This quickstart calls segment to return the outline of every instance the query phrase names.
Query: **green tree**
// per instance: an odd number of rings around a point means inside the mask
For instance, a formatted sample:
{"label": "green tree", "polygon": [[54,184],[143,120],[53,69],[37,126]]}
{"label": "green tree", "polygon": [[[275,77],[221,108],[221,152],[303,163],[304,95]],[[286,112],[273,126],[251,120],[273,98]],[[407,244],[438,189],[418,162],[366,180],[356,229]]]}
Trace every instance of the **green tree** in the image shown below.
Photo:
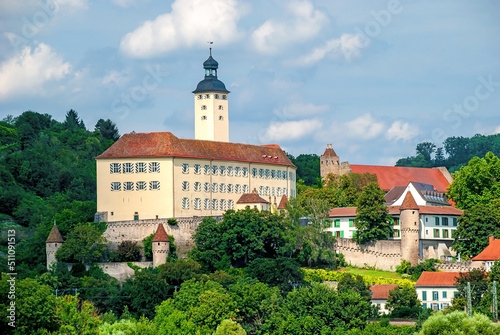
{"label": "green tree", "polygon": [[430,142],[424,142],[417,144],[416,149],[417,155],[419,155],[419,154],[423,155],[425,160],[430,161],[431,159],[431,155],[435,152],[436,148],[436,145]]}
{"label": "green tree", "polygon": [[127,262],[130,261],[138,261],[140,258],[140,247],[137,242],[133,241],[129,241],[125,240],[127,241],[123,241],[119,244],[117,249],[114,254],[115,261]]}
{"label": "green tree", "polygon": [[119,139],[120,135],[117,127],[116,124],[109,119],[105,120],[103,119],[99,119],[95,126],[95,130],[99,131],[103,138],[110,140],[116,141]]}
{"label": "green tree", "polygon": [[350,290],[358,293],[361,297],[367,301],[371,301],[371,296],[370,287],[364,280],[362,276],[358,275],[353,275],[347,272],[340,280],[336,289],[340,292],[346,292]]}
{"label": "green tree", "polygon": [[85,223],[81,223],[76,225],[74,229],[69,234],[66,240],[58,250],[56,253],[56,258],[62,261],[71,262],[76,260],[86,264],[96,261],[101,257],[105,249],[105,245],[106,239],[102,236],[102,232],[96,225]]}
{"label": "green tree", "polygon": [[164,280],[171,285],[175,285],[179,286],[185,281],[189,280],[193,278],[198,278],[202,273],[202,268],[200,264],[194,260],[189,258],[187,259],[180,259],[175,262],[168,262],[159,266],[158,268],[160,277]]}
{"label": "green tree", "polygon": [[396,315],[399,317],[417,317],[419,312],[421,311],[421,304],[418,298],[416,290],[413,286],[409,287],[397,286],[389,292],[389,295],[387,301],[387,308],[391,310],[391,314]]}
{"label": "green tree", "polygon": [[80,119],[78,113],[72,109],[71,110],[67,112],[64,124],[64,126],[68,129],[74,130],[75,129],[86,129],[83,120]]}
{"label": "green tree", "polygon": [[391,231],[390,223],[391,217],[388,213],[387,208],[384,204],[385,200],[384,197],[385,193],[375,181],[365,186],[358,198],[356,211],[357,215],[355,219],[357,229],[357,233],[354,239],[363,244],[371,241],[387,239]]}
{"label": "green tree", "polygon": [[57,301],[55,305],[55,317],[59,326],[58,334],[66,334],[70,335],[83,334],[99,334],[99,328],[101,321],[95,307],[89,301],[79,301],[78,297],[65,295],[65,296],[57,298]]}
{"label": "green tree", "polygon": [[488,285],[489,283],[487,275],[483,269],[474,269],[466,273],[459,273],[459,277],[456,278],[456,285],[458,292],[456,297],[466,298],[467,283],[470,283],[471,289],[471,296],[472,306],[475,307],[479,306],[483,297],[488,291]]}
{"label": "green tree", "polygon": [[222,321],[215,331],[214,335],[246,335],[247,333],[241,326],[241,325],[236,322],[231,320],[232,319],[227,319]]}
{"label": "green tree", "polygon": [[285,290],[289,290],[296,285],[301,284],[304,276],[300,269],[300,264],[294,259],[282,257],[276,258],[258,258],[249,263],[247,270],[249,275],[254,278],[258,279],[258,280],[271,286],[277,286]]}
{"label": "green tree", "polygon": [[494,324],[486,315],[475,313],[471,318],[464,311],[456,311],[448,314],[444,314],[440,311],[430,317],[425,321],[419,334],[424,335],[460,334],[475,335],[488,335],[499,334],[500,330],[497,324]]}
{"label": "green tree", "polygon": [[103,323],[99,328],[99,334],[102,335],[118,335],[116,334],[125,335],[154,335],[159,334],[155,323],[144,317],[142,317],[138,320],[132,319],[124,319],[111,323]]}

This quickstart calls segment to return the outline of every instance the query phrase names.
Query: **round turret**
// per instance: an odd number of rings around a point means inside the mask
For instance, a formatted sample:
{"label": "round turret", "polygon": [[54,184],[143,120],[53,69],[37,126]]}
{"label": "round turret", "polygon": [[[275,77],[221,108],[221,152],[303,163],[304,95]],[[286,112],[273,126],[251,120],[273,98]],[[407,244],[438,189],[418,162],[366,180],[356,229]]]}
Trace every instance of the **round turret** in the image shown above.
{"label": "round turret", "polygon": [[420,258],[419,251],[420,250],[419,243],[420,223],[419,208],[410,191],[408,191],[400,208],[401,239],[401,255],[402,259],[410,262],[413,267],[418,264]]}

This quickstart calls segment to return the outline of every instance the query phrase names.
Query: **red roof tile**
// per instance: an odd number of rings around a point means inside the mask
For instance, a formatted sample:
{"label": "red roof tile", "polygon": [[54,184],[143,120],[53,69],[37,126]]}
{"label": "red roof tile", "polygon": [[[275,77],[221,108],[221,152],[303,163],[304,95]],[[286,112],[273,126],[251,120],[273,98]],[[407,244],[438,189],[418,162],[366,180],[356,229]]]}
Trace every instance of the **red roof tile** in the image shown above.
{"label": "red roof tile", "polygon": [[95,159],[118,158],[147,157],[179,157],[250,162],[290,166],[294,166],[283,150],[277,145],[262,146],[236,143],[188,139],[180,139],[169,132],[155,132],[151,133],[135,133],[125,134],[116,142],[102,154]]}
{"label": "red roof tile", "polygon": [[411,209],[416,210],[414,209],[419,209],[419,207],[416,202],[410,191],[408,191],[405,197],[401,206],[400,205],[400,210],[406,210]]}
{"label": "red roof tile", "polygon": [[327,144],[327,147],[324,152],[322,156],[329,157],[333,157],[337,156],[337,155],[332,147],[332,145],[331,144]]}
{"label": "red roof tile", "polygon": [[388,292],[399,286],[396,284],[382,284],[378,285],[374,285],[369,288],[372,293],[371,300],[377,299],[382,299],[387,300],[389,294],[390,293]]}
{"label": "red roof tile", "polygon": [[283,195],[277,209],[281,210],[282,209],[286,209],[286,205],[288,204],[288,200],[286,196],[287,195]]}
{"label": "red roof tile", "polygon": [[245,193],[247,194],[242,194],[242,195],[237,202],[237,204],[250,204],[261,203],[268,204],[269,202],[262,198],[256,193]]}
{"label": "red roof tile", "polygon": [[459,277],[459,272],[434,272],[424,271],[421,275],[416,283],[415,282],[415,287],[454,287],[456,282],[456,277]]}
{"label": "red roof tile", "polygon": [[162,223],[160,223],[154,236],[152,242],[170,242],[166,232]]}
{"label": "red roof tile", "polygon": [[348,217],[355,216],[357,215],[356,211],[356,207],[342,207],[340,208],[334,208],[329,211],[329,217]]}
{"label": "red roof tile", "polygon": [[471,259],[474,261],[494,261],[500,259],[500,239],[494,239],[483,251],[473,258]]}
{"label": "red roof tile", "polygon": [[[463,211],[453,207],[449,206],[417,206],[418,211],[419,209],[419,214],[433,214],[442,215],[459,216],[463,214]],[[334,208],[329,211],[329,217],[354,217],[357,215],[356,211],[356,207],[344,207],[342,208]],[[400,213],[401,206],[388,206],[388,213],[392,215],[399,215]]]}
{"label": "red roof tile", "polygon": [[434,168],[399,167],[364,165],[351,165],[352,172],[361,174],[366,173],[376,174],[378,179],[379,184],[382,189],[387,192],[396,186],[407,186],[409,182],[413,181],[428,184],[434,185],[438,192],[445,193],[449,183],[442,173],[438,169]]}
{"label": "red roof tile", "polygon": [[46,243],[63,243],[64,241],[61,236],[60,232],[57,227],[56,224],[54,224],[48,237],[46,240]]}

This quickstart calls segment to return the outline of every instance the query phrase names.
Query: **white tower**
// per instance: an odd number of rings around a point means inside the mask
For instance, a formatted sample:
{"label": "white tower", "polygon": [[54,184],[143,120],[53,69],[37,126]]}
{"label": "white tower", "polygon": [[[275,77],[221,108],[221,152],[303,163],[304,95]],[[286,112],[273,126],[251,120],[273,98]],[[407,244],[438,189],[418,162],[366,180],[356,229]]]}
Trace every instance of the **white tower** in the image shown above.
{"label": "white tower", "polygon": [[205,71],[205,79],[199,82],[195,91],[193,91],[195,100],[195,139],[200,140],[205,140],[229,142],[228,98],[229,91],[225,87],[224,83],[217,79],[217,73],[218,63],[212,57],[210,47],[210,56],[203,64]]}
{"label": "white tower", "polygon": [[47,263],[46,265],[48,270],[50,270],[51,265],[56,262],[57,262],[55,255],[58,249],[62,246],[63,242],[64,242],[60,233],[54,221],[54,224],[48,237],[46,241],[46,257]]}
{"label": "white tower", "polygon": [[153,267],[157,267],[160,265],[165,263],[168,257],[169,250],[170,246],[170,242],[166,232],[162,223],[160,223],[154,236],[152,242],[153,266]]}

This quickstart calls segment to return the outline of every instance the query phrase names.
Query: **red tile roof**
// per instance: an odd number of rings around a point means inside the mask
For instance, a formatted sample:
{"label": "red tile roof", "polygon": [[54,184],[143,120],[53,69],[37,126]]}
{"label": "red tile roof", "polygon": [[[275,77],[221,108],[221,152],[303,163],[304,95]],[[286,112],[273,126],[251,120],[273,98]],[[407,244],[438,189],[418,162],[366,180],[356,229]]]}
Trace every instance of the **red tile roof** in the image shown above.
{"label": "red tile roof", "polygon": [[256,193],[252,193],[254,192],[250,193],[242,194],[242,195],[237,202],[237,204],[250,204],[261,203],[268,204],[269,202],[262,198]]}
{"label": "red tile roof", "polygon": [[494,261],[500,259],[500,239],[494,239],[483,251],[473,258],[471,259],[474,261]]}
{"label": "red tile roof", "polygon": [[188,139],[180,139],[169,132],[154,132],[152,133],[135,133],[125,134],[116,142],[102,154],[95,158],[98,159],[144,157],[179,157],[237,161],[273,164],[277,165],[294,166],[283,150],[277,145],[269,145],[263,146],[235,143]]}
{"label": "red tile roof", "polygon": [[419,209],[419,207],[416,202],[413,196],[410,191],[408,191],[403,201],[401,207],[400,205],[400,210],[406,210],[411,209],[416,210],[414,209]]}
{"label": "red tile roof", "polygon": [[445,193],[449,183],[442,173],[436,168],[397,167],[385,166],[361,165],[351,165],[352,172],[361,174],[366,173],[376,174],[378,179],[379,184],[382,189],[387,192],[396,186],[407,186],[409,182],[413,181],[428,184],[434,185],[434,186],[438,192]]}
{"label": "red tile roof", "polygon": [[[419,214],[433,214],[442,215],[459,216],[463,214],[463,211],[453,207],[449,206],[417,206],[418,211],[419,209]],[[329,217],[354,217],[357,215],[356,211],[356,207],[345,207],[341,208],[334,208],[329,211]],[[400,213],[401,206],[388,206],[388,213],[392,215],[399,215]]]}
{"label": "red tile roof", "polygon": [[332,145],[330,144],[328,144],[327,147],[324,152],[322,156],[329,157],[333,157],[337,156],[337,155],[332,147]]}
{"label": "red tile roof", "polygon": [[378,285],[374,285],[369,288],[372,293],[371,300],[377,299],[382,299],[387,300],[389,294],[390,293],[388,292],[399,286],[396,284],[382,284]]}
{"label": "red tile roof", "polygon": [[288,204],[288,200],[286,196],[287,195],[283,195],[277,209],[281,210],[282,209],[286,209],[286,205]]}
{"label": "red tile roof", "polygon": [[48,237],[46,240],[46,243],[63,243],[64,241],[61,236],[60,232],[57,227],[56,224],[54,224]]}
{"label": "red tile roof", "polygon": [[415,287],[454,287],[456,282],[456,277],[459,277],[459,272],[432,272],[424,271],[421,275],[418,280],[415,284]]}
{"label": "red tile roof", "polygon": [[154,236],[152,242],[170,242],[166,232],[162,223],[160,223]]}

